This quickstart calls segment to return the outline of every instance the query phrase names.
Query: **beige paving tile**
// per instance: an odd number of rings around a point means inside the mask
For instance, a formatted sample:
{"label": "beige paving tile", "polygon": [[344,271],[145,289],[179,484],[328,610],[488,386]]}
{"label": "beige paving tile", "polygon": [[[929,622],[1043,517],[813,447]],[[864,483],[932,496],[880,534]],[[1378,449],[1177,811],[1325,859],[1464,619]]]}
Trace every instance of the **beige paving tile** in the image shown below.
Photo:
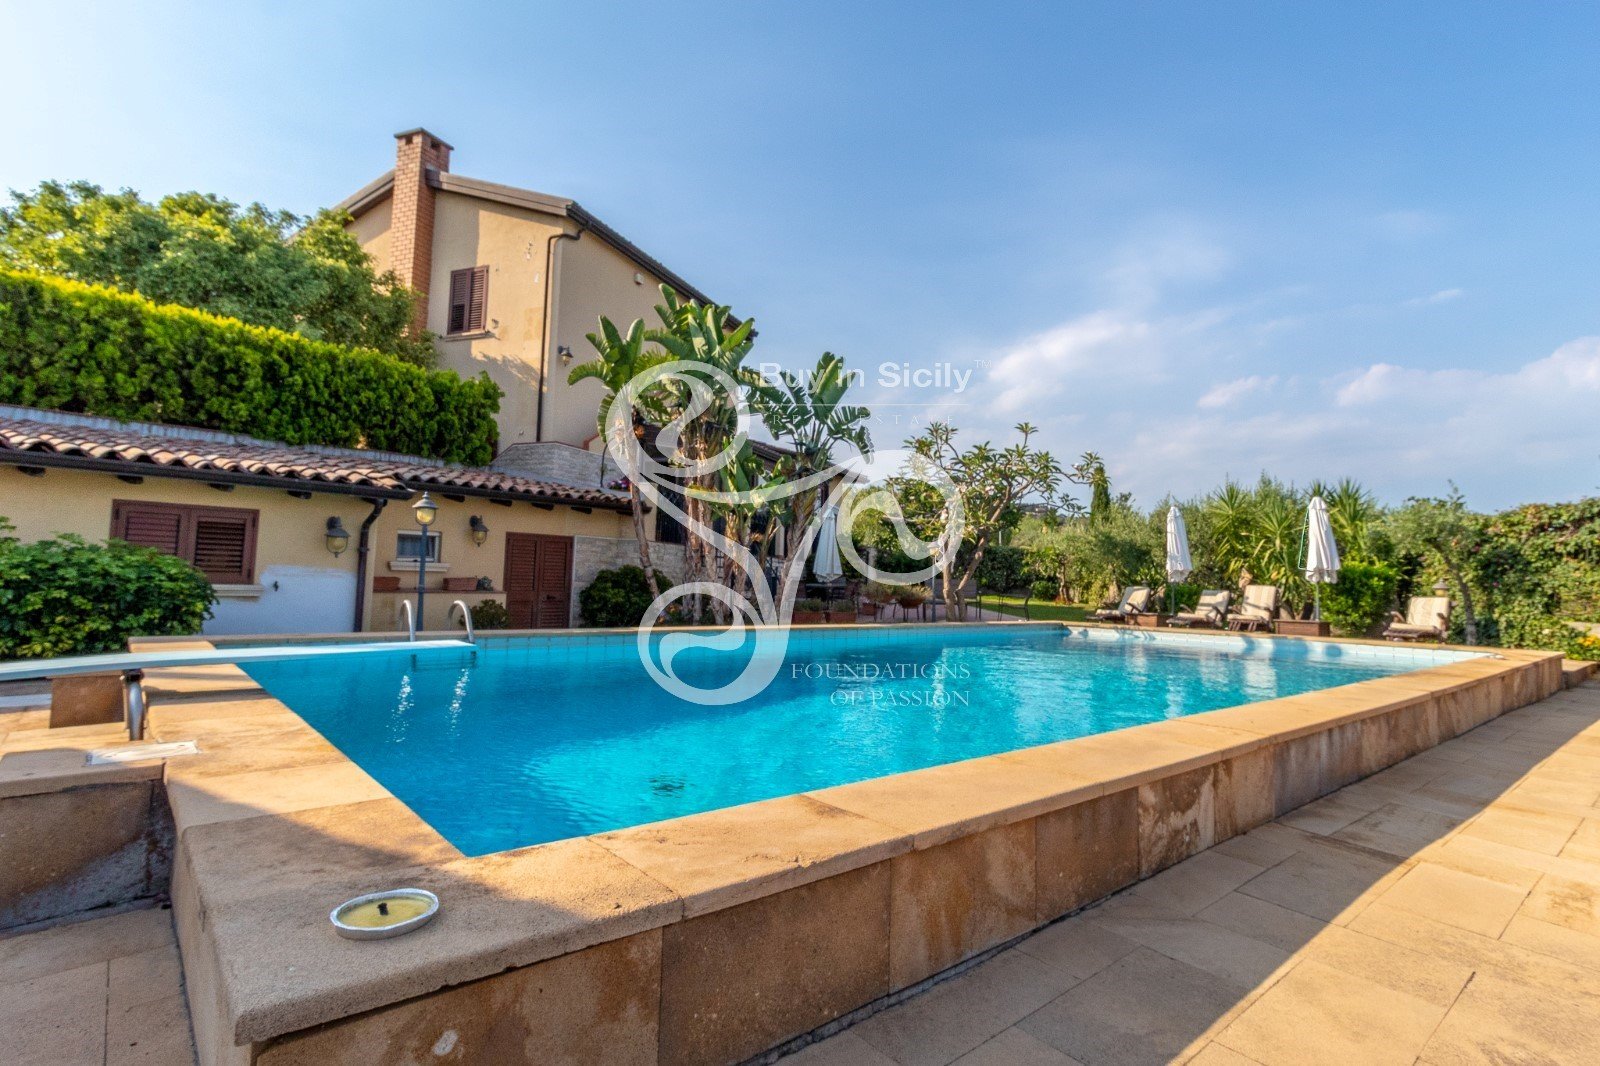
{"label": "beige paving tile", "polygon": [[356,764],[346,761],[231,775],[211,775],[169,782],[168,797],[178,824],[186,828],[224,821],[390,798],[389,792]]}
{"label": "beige paving tile", "polygon": [[1420,1061],[1438,1066],[1462,1064],[1587,1063],[1600,1062],[1600,1025],[1596,1025],[1596,1003],[1546,989],[1536,989],[1489,974],[1479,974],[1452,1008],[1422,1050]]}
{"label": "beige paving tile", "polygon": [[24,982],[0,984],[0,1057],[9,1066],[88,1066],[104,1061],[107,965],[103,962],[51,973]]}
{"label": "beige paving tile", "polygon": [[1430,916],[1486,936],[1499,937],[1526,897],[1525,891],[1504,883],[1429,862],[1417,864],[1380,897],[1386,905]]}
{"label": "beige paving tile", "polygon": [[1502,940],[1600,972],[1600,937],[1592,935],[1530,917],[1523,913],[1514,917],[1502,936]]}
{"label": "beige paving tile", "polygon": [[1217,924],[1197,919],[1137,919],[1107,918],[1101,923],[1111,932],[1200,970],[1208,972],[1244,989],[1251,989],[1268,981],[1290,956],[1290,951]]}
{"label": "beige paving tile", "polygon": [[1559,855],[1581,824],[1582,819],[1574,816],[1555,814],[1543,814],[1517,809],[1491,808],[1469,822],[1462,829],[1462,834],[1551,855]]}
{"label": "beige paving tile", "polygon": [[1449,1007],[1474,973],[1470,966],[1398,945],[1344,927],[1328,926],[1298,953],[1298,958],[1314,961],[1441,1007]]}
{"label": "beige paving tile", "polygon": [[1247,991],[1209,973],[1142,947],[1028,1016],[1017,1026],[1047,1044],[1083,1062],[1097,1064],[1140,1064],[1168,1061],[1201,1042]]}
{"label": "beige paving tile", "polygon": [[1600,886],[1593,882],[1577,881],[1546,875],[1533,889],[1522,908],[1522,915],[1591,936],[1600,936]]}
{"label": "beige paving tile", "polygon": [[1297,952],[1330,926],[1325,921],[1234,891],[1198,914],[1201,919],[1275,946],[1286,952]]}
{"label": "beige paving tile", "polygon": [[1397,804],[1389,804],[1330,834],[1336,839],[1366,847],[1402,858],[1407,858],[1429,846],[1446,838],[1462,819]]}
{"label": "beige paving tile", "polygon": [[165,998],[183,990],[182,967],[176,943],[172,942],[145,952],[112,959],[109,964],[108,995],[108,1010],[113,1013]]}
{"label": "beige paving tile", "polygon": [[910,850],[909,837],[880,823],[804,796],[792,796],[596,835],[589,838],[683,896],[687,916],[706,913],[880,861]]}
{"label": "beige paving tile", "polygon": [[1315,961],[1303,961],[1255,1001],[1217,1037],[1218,1042],[1268,1066],[1279,1064],[1345,1066],[1351,1063],[1408,1065],[1414,1061],[1447,1009]]}
{"label": "beige paving tile", "polygon": [[1083,1066],[1079,1062],[1018,1028],[1013,1027],[1005,1030],[984,1044],[956,1060],[955,1066]]}
{"label": "beige paving tile", "polygon": [[1313,802],[1279,817],[1278,822],[1307,832],[1327,836],[1362,818],[1368,812],[1364,806],[1345,801],[1339,793]]}
{"label": "beige paving tile", "polygon": [[106,1066],[191,1066],[196,1058],[190,1031],[188,1011],[181,991],[161,998],[112,1010],[107,1015],[105,1032]]}
{"label": "beige paving tile", "polygon": [[1187,1060],[1186,1066],[1261,1066],[1256,1061],[1231,1049],[1220,1043],[1214,1041],[1204,1046],[1194,1057]]}
{"label": "beige paving tile", "polygon": [[1046,927],[1018,944],[1016,949],[1061,970],[1078,979],[1086,979],[1138,948],[1139,944],[1116,934],[1103,924],[1090,921],[1087,915],[1081,915]]}
{"label": "beige paving tile", "polygon": [[1198,855],[1135,886],[1132,893],[1181,914],[1194,914],[1263,873],[1263,867],[1243,859],[1210,851]]}
{"label": "beige paving tile", "polygon": [[1337,921],[1372,898],[1404,871],[1393,861],[1348,845],[1329,841],[1317,843],[1291,856],[1241,887],[1242,893],[1327,921]]}
{"label": "beige paving tile", "polygon": [[173,936],[170,912],[147,907],[91,920],[68,923],[37,931],[0,935],[0,982],[12,983],[134,955],[171,944]]}
{"label": "beige paving tile", "polygon": [[1480,972],[1493,972],[1505,979],[1538,988],[1600,998],[1600,975],[1593,971],[1501,939],[1488,937],[1430,917],[1389,907],[1380,901],[1365,910],[1349,924],[1354,930],[1440,958],[1458,962]]}
{"label": "beige paving tile", "polygon": [[1562,850],[1561,857],[1590,862],[1600,863],[1600,818],[1591,817],[1584,819]]}
{"label": "beige paving tile", "polygon": [[943,1066],[989,1040],[1076,984],[1078,979],[1013,949],[999,954],[973,970],[938,985],[895,1008],[866,1019],[850,1031],[903,1066]]}

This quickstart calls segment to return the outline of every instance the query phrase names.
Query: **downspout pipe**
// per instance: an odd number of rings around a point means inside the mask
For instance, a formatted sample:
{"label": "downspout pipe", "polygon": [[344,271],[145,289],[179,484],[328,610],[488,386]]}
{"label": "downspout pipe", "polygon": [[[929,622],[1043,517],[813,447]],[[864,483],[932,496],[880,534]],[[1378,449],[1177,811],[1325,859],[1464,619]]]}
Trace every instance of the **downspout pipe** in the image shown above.
{"label": "downspout pipe", "polygon": [[536,407],[535,442],[544,442],[543,417],[545,406],[545,397],[548,390],[548,374],[551,354],[554,287],[554,259],[556,242],[562,240],[579,241],[588,228],[581,225],[574,234],[564,231],[550,235],[547,239],[547,252],[545,278],[545,295],[542,328],[539,379],[539,390]]}
{"label": "downspout pipe", "polygon": [[353,632],[361,632],[364,628],[364,614],[366,603],[367,576],[370,551],[370,530],[389,502],[387,498],[380,498],[372,501],[372,509],[359,528],[357,547],[356,588],[353,627]]}

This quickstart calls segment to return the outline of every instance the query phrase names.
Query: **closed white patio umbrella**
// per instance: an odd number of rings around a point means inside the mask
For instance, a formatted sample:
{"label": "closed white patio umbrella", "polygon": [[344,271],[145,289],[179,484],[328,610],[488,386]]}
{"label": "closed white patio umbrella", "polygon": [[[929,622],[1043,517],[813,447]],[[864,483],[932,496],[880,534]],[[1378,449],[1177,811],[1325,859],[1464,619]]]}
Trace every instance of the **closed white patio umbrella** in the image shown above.
{"label": "closed white patio umbrella", "polygon": [[1314,619],[1320,621],[1320,586],[1338,581],[1341,563],[1326,504],[1320,496],[1314,496],[1309,504],[1308,515],[1307,545],[1303,572],[1307,580],[1314,585],[1315,595]]}
{"label": "closed white patio umbrella", "polygon": [[830,583],[841,577],[843,573],[837,539],[838,507],[830,505],[824,511],[818,536],[813,566],[813,574],[819,582]]}
{"label": "closed white patio umbrella", "polygon": [[1177,504],[1169,507],[1166,526],[1166,556],[1165,567],[1168,584],[1169,613],[1173,607],[1174,591],[1171,584],[1185,580],[1193,573],[1193,566],[1184,519]]}

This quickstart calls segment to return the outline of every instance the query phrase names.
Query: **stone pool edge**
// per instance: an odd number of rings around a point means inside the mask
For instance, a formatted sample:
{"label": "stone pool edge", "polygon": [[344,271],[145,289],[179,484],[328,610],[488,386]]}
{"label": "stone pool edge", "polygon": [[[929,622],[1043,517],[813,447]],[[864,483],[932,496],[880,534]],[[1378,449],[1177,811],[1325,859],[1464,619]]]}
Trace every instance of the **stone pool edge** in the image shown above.
{"label": "stone pool edge", "polygon": [[[450,1032],[469,1040],[507,1011],[538,1012],[537,1036],[552,1053],[582,1043],[609,1062],[742,1061],[908,987],[1219,842],[1561,688],[1561,657],[1554,653],[1452,648],[1483,656],[1388,677],[509,852],[466,859],[294,714],[234,668],[151,672],[152,727],[161,739],[198,739],[205,755],[169,761],[165,773],[178,834],[172,890],[201,1061],[323,1062]],[[439,920],[394,942],[342,942],[326,928],[326,911],[351,894],[404,884],[434,889],[446,902]]]}

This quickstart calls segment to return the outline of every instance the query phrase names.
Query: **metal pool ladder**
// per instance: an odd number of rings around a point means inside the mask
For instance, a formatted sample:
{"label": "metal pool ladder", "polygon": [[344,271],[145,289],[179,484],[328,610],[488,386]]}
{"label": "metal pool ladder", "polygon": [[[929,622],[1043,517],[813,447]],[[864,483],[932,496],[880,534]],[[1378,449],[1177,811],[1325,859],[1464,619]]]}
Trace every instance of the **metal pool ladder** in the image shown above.
{"label": "metal pool ladder", "polygon": [[451,611],[459,607],[465,626],[468,643],[475,644],[474,628],[470,612],[464,600],[458,599],[452,602]]}
{"label": "metal pool ladder", "polygon": [[408,641],[415,642],[417,638],[417,632],[416,621],[413,609],[409,599],[403,599],[401,602],[404,609],[407,624],[408,636]]}

